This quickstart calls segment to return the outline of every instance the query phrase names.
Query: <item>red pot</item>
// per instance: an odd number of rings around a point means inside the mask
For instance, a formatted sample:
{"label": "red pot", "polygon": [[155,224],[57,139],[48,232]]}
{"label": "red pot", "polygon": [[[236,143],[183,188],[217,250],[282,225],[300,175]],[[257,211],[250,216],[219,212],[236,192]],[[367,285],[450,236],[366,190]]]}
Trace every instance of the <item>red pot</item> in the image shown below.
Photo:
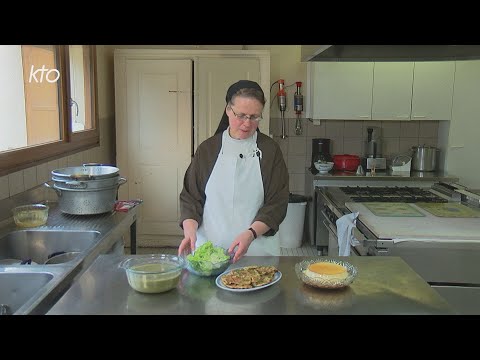
{"label": "red pot", "polygon": [[359,156],[355,155],[343,154],[345,155],[334,155],[333,157],[334,167],[336,170],[345,171],[356,171],[361,161]]}

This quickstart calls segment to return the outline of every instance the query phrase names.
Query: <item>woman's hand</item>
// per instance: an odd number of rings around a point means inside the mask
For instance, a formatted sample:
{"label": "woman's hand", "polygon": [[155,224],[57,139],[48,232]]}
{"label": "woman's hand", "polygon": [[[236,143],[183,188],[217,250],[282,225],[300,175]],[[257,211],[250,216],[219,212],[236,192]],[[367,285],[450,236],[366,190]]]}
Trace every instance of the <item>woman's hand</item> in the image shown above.
{"label": "woman's hand", "polygon": [[193,253],[195,248],[196,238],[196,233],[198,226],[198,222],[192,219],[187,219],[183,221],[184,237],[178,249],[178,256],[180,256],[184,253]]}
{"label": "woman's hand", "polygon": [[228,254],[229,253],[235,252],[234,251],[237,246],[237,249],[234,256],[232,260],[233,262],[234,263],[241,259],[246,253],[250,245],[253,241],[254,239],[253,234],[250,230],[246,230],[239,234],[234,240],[230,246],[228,250]]}

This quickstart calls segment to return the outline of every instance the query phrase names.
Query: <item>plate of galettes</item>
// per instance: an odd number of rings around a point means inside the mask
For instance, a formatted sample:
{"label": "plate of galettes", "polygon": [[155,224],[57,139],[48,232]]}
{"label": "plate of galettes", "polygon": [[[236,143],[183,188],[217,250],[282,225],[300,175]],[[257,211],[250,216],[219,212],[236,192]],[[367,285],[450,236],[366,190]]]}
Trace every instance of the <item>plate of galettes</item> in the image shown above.
{"label": "plate of galettes", "polygon": [[235,269],[221,274],[217,277],[215,282],[218,287],[225,290],[235,292],[246,292],[258,290],[272,285],[279,281],[282,276],[281,272],[274,266],[259,266],[255,265]]}

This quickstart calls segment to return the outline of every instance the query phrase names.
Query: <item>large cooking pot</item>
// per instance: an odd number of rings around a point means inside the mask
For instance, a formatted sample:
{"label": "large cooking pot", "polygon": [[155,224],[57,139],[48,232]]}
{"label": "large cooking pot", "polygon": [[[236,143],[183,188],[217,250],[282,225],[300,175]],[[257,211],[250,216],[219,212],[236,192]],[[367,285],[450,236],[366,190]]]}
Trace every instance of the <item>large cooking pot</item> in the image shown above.
{"label": "large cooking pot", "polygon": [[336,170],[345,171],[356,171],[357,169],[360,164],[360,160],[359,156],[355,155],[346,154],[342,155],[334,155],[333,158],[334,166]]}
{"label": "large cooking pot", "polygon": [[58,198],[59,208],[63,213],[75,215],[93,215],[113,211],[119,187],[128,181],[118,175],[119,169],[115,167],[102,165],[90,164],[86,164],[83,166],[58,169],[52,171],[52,178],[54,185],[46,183],[44,185],[56,191]]}
{"label": "large cooking pot", "polygon": [[126,179],[122,177],[118,176],[113,177],[102,180],[84,180],[80,181],[74,180],[65,180],[56,178],[56,177],[51,176],[55,186],[60,189],[82,189],[86,190],[103,189],[108,188],[125,183]]}
{"label": "large cooking pot", "polygon": [[412,147],[412,170],[417,171],[436,171],[437,158],[439,149],[435,147],[422,145],[424,146],[416,146]]}

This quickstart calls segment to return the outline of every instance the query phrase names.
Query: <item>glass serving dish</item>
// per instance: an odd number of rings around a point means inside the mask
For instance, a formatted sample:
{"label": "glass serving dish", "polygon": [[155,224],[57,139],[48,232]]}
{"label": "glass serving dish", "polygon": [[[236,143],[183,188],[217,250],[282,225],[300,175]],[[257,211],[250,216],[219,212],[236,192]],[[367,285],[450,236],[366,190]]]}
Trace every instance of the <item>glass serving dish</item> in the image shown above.
{"label": "glass serving dish", "polygon": [[32,204],[30,205],[25,205],[16,207],[12,210],[15,223],[18,227],[28,228],[33,227],[41,226],[46,224],[48,217],[49,206],[41,204]]}
{"label": "glass serving dish", "polygon": [[299,303],[319,311],[334,312],[350,308],[354,302],[354,291],[349,287],[345,287],[337,289],[320,289],[304,284],[303,284],[296,290],[295,296]]}
{"label": "glass serving dish", "polygon": [[135,290],[142,293],[160,293],[168,291],[176,287],[179,281],[182,270],[185,265],[184,259],[176,255],[164,254],[150,254],[131,257],[121,262],[119,266],[125,269],[129,285]]}
{"label": "glass serving dish", "polygon": [[[357,269],[351,264],[345,261],[334,259],[322,259],[318,258],[318,259],[305,260],[295,264],[295,271],[298,278],[304,283],[314,287],[326,289],[336,289],[345,287],[351,284],[357,275]],[[317,273],[313,274],[316,276],[309,276],[306,272],[309,265],[316,263],[321,263],[324,262],[333,263],[342,266],[346,269],[346,274],[334,275],[322,275]]]}

